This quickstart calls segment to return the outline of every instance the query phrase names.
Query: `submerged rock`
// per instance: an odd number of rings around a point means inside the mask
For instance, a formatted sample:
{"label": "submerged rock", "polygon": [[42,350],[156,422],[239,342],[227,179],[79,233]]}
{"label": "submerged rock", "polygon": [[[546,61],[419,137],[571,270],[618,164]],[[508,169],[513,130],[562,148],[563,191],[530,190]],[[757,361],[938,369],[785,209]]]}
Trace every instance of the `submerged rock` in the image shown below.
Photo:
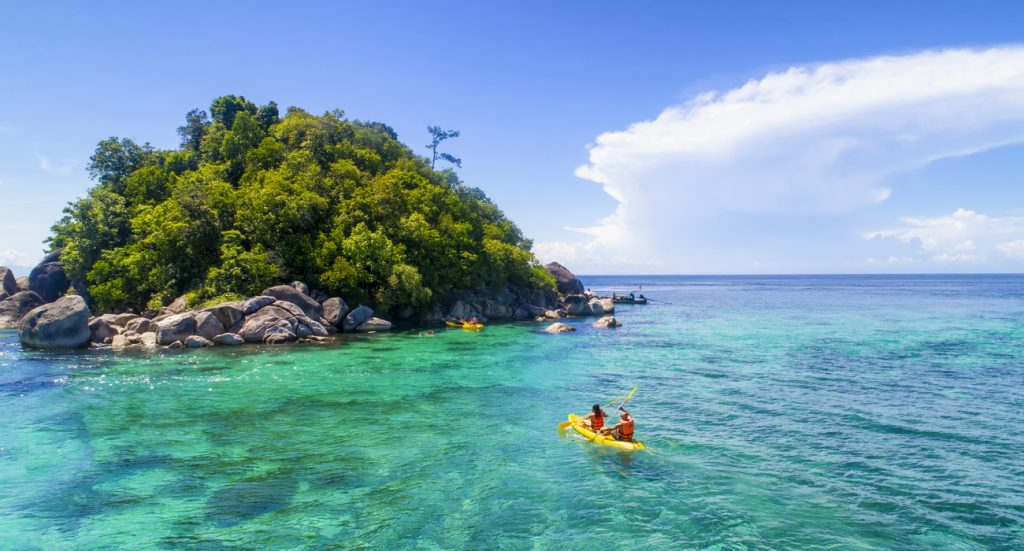
{"label": "submerged rock", "polygon": [[617,320],[614,316],[609,315],[601,318],[594,322],[593,321],[592,327],[597,328],[612,328],[621,327],[622,323]]}
{"label": "submerged rock", "polygon": [[544,329],[545,332],[554,334],[566,332],[571,332],[576,331],[576,328],[567,324],[559,322],[557,322]]}
{"label": "submerged rock", "polygon": [[83,298],[77,295],[72,295],[59,298],[54,302],[35,308],[23,317],[19,325],[19,338],[22,345],[37,348],[74,348],[88,345],[91,335],[88,323],[89,317],[89,310]]}

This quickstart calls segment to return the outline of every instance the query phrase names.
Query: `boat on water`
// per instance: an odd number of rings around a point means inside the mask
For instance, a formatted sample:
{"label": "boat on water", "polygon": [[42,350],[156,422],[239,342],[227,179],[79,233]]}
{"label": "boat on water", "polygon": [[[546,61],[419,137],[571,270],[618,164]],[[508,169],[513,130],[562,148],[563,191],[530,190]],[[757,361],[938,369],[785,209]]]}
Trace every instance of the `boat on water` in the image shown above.
{"label": "boat on water", "polygon": [[468,330],[479,330],[484,328],[484,324],[480,323],[454,322],[449,321],[445,323],[449,327],[460,328]]}
{"label": "boat on water", "polygon": [[574,414],[568,414],[568,425],[576,432],[596,444],[630,451],[635,450],[640,450],[646,448],[643,444],[637,441],[621,441],[616,439],[610,435],[604,435],[596,433],[583,423],[582,419],[578,416]]}
{"label": "boat on water", "polygon": [[618,304],[648,304],[648,299],[644,297],[617,296],[612,298],[613,303]]}

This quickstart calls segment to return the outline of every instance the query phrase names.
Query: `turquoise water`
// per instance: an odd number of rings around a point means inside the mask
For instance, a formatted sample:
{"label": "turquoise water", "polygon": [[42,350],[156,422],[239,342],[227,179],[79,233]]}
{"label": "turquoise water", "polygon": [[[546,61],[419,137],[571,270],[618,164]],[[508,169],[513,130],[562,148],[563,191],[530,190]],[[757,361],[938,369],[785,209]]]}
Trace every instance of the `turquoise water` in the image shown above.
{"label": "turquoise water", "polygon": [[[547,335],[531,324],[495,325],[478,333],[452,329],[424,338],[412,331],[348,338],[335,345],[203,350],[161,355],[22,352],[12,331],[0,332],[0,548],[37,549],[137,548],[580,549],[600,546],[635,549],[1023,549],[1024,537],[1024,276],[932,277],[786,277],[584,278],[589,288],[623,290],[640,281],[646,294],[672,303],[619,307],[622,329],[601,332],[580,319],[578,333]],[[650,449],[633,454],[600,448],[554,430],[565,417],[636,386],[637,435]]]}

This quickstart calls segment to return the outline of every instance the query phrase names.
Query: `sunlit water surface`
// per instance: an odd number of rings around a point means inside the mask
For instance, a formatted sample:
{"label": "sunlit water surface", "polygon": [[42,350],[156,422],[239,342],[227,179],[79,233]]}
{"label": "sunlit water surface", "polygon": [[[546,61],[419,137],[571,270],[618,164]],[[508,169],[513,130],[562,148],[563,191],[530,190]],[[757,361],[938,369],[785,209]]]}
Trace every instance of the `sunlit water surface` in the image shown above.
{"label": "sunlit water surface", "polygon": [[[535,324],[492,325],[480,333],[449,329],[427,338],[408,331],[342,339],[337,345],[226,348],[151,355],[93,351],[61,353],[23,352],[13,331],[0,331],[0,549],[292,547],[372,549],[582,549],[586,548],[829,549],[1021,549],[1024,541],[1024,278],[1012,276],[932,277],[734,277],[584,278],[589,288],[623,291],[642,283],[645,294],[669,303],[619,307],[617,331],[591,329],[589,320],[573,320],[579,332],[548,336]],[[649,450],[632,454],[603,449],[555,430],[564,417],[636,386],[637,435]]]}

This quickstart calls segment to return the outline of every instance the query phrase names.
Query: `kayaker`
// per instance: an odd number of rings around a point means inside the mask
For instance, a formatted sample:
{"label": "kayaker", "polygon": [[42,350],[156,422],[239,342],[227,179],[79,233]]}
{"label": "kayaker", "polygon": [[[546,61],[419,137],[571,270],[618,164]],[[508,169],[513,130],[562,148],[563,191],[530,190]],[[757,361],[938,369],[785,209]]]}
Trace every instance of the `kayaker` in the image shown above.
{"label": "kayaker", "polygon": [[629,442],[632,441],[634,432],[634,420],[629,411],[620,406],[618,409],[621,413],[620,420],[616,425],[599,430],[603,434],[611,434],[617,440]]}
{"label": "kayaker", "polygon": [[601,430],[604,425],[604,421],[607,415],[601,408],[599,404],[594,404],[592,408],[592,412],[588,414],[581,419],[588,427],[595,431]]}
{"label": "kayaker", "polygon": [[479,323],[478,317],[474,316],[469,320],[468,324],[473,325],[475,325]]}

